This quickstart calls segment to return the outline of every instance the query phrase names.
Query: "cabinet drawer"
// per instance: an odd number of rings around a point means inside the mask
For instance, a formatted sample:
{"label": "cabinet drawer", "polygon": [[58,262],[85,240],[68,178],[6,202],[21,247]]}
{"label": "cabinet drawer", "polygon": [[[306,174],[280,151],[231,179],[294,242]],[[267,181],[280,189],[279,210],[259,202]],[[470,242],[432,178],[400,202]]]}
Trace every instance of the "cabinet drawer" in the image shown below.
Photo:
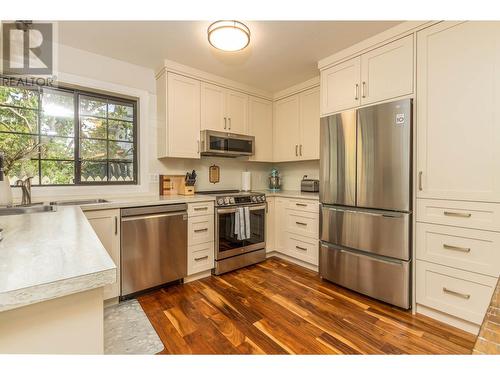
{"label": "cabinet drawer", "polygon": [[317,239],[319,236],[319,219],[317,214],[313,213],[296,211],[297,210],[286,210],[286,230],[292,233]]}
{"label": "cabinet drawer", "polygon": [[500,204],[476,202],[457,201],[417,199],[417,221],[470,228],[496,231],[500,231]]}
{"label": "cabinet drawer", "polygon": [[204,271],[211,270],[214,266],[214,241],[210,242],[191,246],[189,246],[188,251],[188,276]]}
{"label": "cabinet drawer", "polygon": [[188,246],[207,242],[214,241],[214,215],[206,215],[204,216],[197,216],[188,218]]}
{"label": "cabinet drawer", "polygon": [[214,203],[210,201],[211,202],[190,203],[188,205],[188,215],[189,217],[196,216],[208,215],[209,214],[213,215],[214,211]]}
{"label": "cabinet drawer", "polygon": [[417,223],[416,230],[416,247],[417,259],[423,260],[469,271],[484,274],[489,276],[498,277],[500,270],[500,233],[453,227],[440,225],[421,223]]}
{"label": "cabinet drawer", "polygon": [[319,241],[314,239],[290,233],[287,233],[286,238],[286,253],[290,256],[309,263],[318,266]]}
{"label": "cabinet drawer", "polygon": [[286,202],[286,208],[289,209],[300,211],[310,212],[315,213],[319,213],[319,202],[310,200],[303,200],[287,199]]}
{"label": "cabinet drawer", "polygon": [[416,303],[427,306],[476,324],[481,324],[492,296],[497,280],[496,278],[481,275],[418,260],[416,266]]}

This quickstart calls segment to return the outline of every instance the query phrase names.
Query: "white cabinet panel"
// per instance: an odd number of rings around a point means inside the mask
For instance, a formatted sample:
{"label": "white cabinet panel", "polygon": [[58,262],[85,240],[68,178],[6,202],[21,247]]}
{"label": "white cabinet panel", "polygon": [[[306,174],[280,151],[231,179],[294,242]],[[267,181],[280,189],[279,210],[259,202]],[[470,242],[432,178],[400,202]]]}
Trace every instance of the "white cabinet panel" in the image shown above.
{"label": "white cabinet panel", "polygon": [[269,252],[274,251],[276,246],[275,241],[276,236],[275,213],[275,199],[272,197],[267,197],[267,204],[266,227],[266,251]]}
{"label": "white cabinet panel", "polygon": [[199,216],[189,217],[188,222],[188,244],[189,246],[202,243],[214,241],[214,215],[205,215],[203,216]]}
{"label": "white cabinet panel", "polygon": [[500,233],[460,228],[431,224],[421,223],[417,223],[416,230],[416,249],[417,259],[424,260],[490,276],[498,277],[500,270]]}
{"label": "white cabinet panel", "polygon": [[386,45],[366,53],[361,56],[361,104],[364,105],[397,97],[413,93],[413,35],[409,35]]}
{"label": "white cabinet panel", "polygon": [[500,231],[500,204],[477,202],[454,201],[422,199],[418,198],[416,210],[417,217],[417,221],[431,223],[455,226],[459,227],[479,229],[483,230]]}
{"label": "white cabinet panel", "polygon": [[355,107],[360,105],[360,72],[361,58],[357,57],[321,71],[321,115],[324,115]]}
{"label": "white cabinet panel", "polygon": [[299,99],[299,95],[295,95],[279,100],[274,103],[274,161],[288,161],[297,160],[299,156],[298,149],[300,141],[300,128],[299,124],[300,120]]}
{"label": "white cabinet panel", "polygon": [[275,200],[275,213],[274,217],[275,229],[275,250],[287,254],[286,233],[286,223],[283,219],[286,214],[286,210],[287,200],[283,198],[278,198],[278,196]]}
{"label": "white cabinet panel", "polygon": [[444,22],[417,33],[417,163],[420,179],[417,183],[417,197],[495,202],[500,202],[500,22]]}
{"label": "white cabinet panel", "polygon": [[305,237],[289,232],[286,238],[286,242],[288,251],[287,255],[288,255],[316,266],[318,265],[319,251],[319,243],[318,239],[314,239],[309,237]]}
{"label": "white cabinet panel", "polygon": [[86,211],[84,213],[96,234],[104,247],[112,259],[116,266],[116,282],[112,284],[106,285],[103,289],[103,300],[119,297],[121,292],[120,279],[120,209],[114,209],[112,210],[104,210]]}
{"label": "white cabinet panel", "polygon": [[270,101],[251,96],[249,98],[249,120],[248,133],[255,137],[255,152],[254,156],[250,157],[250,160],[255,161],[271,162],[273,159],[273,117],[272,102]]}
{"label": "white cabinet panel", "polygon": [[226,99],[225,103],[226,109],[226,115],[228,119],[228,130],[233,133],[242,134],[247,134],[248,126],[248,95],[238,92],[230,90],[226,90]]}
{"label": "white cabinet panel", "polygon": [[214,268],[214,241],[210,242],[189,246],[188,251],[188,255],[187,259],[188,263],[187,268],[188,276],[205,271],[209,270]]}
{"label": "white cabinet panel", "polygon": [[312,160],[319,159],[320,115],[319,111],[320,103],[320,90],[318,86],[314,88],[303,92],[299,95],[300,109],[300,136],[299,155],[301,160]]}
{"label": "white cabinet panel", "polygon": [[227,121],[225,111],[225,89],[216,85],[205,83],[201,83],[201,129],[204,130],[206,129],[218,131],[224,131],[227,127]]}
{"label": "white cabinet panel", "polygon": [[199,158],[200,122],[200,81],[172,73],[168,73],[167,92],[167,144],[168,146],[166,154],[161,156],[188,158]]}
{"label": "white cabinet panel", "polygon": [[417,261],[416,270],[417,268],[416,302],[425,306],[433,308],[476,324],[481,324],[492,296],[495,287],[497,282],[497,278],[485,276],[435,264],[422,261]]}

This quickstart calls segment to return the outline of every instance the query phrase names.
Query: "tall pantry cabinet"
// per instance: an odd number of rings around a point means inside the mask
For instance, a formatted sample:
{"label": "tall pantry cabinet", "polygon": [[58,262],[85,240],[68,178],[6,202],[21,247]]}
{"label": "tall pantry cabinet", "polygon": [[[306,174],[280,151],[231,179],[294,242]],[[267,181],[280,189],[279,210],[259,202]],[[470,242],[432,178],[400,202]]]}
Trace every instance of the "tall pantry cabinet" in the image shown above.
{"label": "tall pantry cabinet", "polygon": [[474,333],[478,330],[488,306],[500,271],[500,22],[442,22],[417,32],[417,88],[416,105],[417,115],[416,248],[416,310]]}

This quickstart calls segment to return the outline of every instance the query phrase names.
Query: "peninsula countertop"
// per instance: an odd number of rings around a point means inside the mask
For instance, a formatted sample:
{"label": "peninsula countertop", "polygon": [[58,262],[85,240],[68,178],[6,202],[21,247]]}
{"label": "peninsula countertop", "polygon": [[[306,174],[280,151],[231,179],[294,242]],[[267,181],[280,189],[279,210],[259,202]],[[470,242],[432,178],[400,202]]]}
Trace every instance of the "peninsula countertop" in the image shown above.
{"label": "peninsula countertop", "polygon": [[69,207],[60,207],[54,212],[37,213],[7,216],[0,216],[0,226],[3,230],[3,239],[0,243],[0,312],[100,287],[112,283],[116,280],[116,267],[78,205]]}

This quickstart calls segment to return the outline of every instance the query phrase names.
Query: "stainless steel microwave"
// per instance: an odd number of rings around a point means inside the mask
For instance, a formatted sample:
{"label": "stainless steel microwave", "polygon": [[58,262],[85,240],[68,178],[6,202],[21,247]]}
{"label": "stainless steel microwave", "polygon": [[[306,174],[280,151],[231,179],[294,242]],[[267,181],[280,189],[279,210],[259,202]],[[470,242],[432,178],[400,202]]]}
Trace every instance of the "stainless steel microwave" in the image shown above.
{"label": "stainless steel microwave", "polygon": [[255,147],[255,137],[251,136],[232,133],[207,130],[203,130],[201,133],[201,155],[210,156],[235,157],[242,156],[249,156],[254,155]]}

